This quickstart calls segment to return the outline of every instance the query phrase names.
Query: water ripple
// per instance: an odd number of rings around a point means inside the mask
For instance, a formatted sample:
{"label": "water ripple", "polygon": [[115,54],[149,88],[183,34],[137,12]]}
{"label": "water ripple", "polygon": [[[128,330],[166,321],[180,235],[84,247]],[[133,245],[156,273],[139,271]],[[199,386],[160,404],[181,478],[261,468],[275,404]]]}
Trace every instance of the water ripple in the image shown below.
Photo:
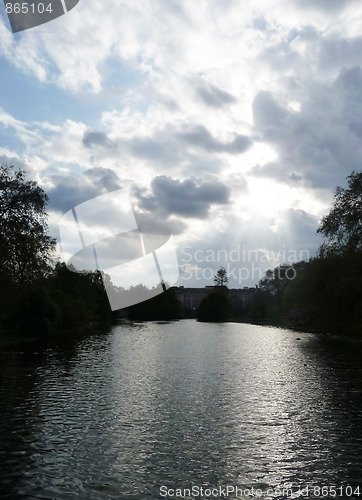
{"label": "water ripple", "polygon": [[335,345],[298,332],[301,341],[295,342],[295,334],[290,331],[239,324],[207,325],[189,321],[174,323],[116,327],[109,333],[26,352],[1,353],[0,426],[0,498],[85,499],[143,499],[160,498],[159,487],[216,486],[226,484],[265,489],[294,485],[358,484],[361,480],[362,434],[362,373],[357,346]]}

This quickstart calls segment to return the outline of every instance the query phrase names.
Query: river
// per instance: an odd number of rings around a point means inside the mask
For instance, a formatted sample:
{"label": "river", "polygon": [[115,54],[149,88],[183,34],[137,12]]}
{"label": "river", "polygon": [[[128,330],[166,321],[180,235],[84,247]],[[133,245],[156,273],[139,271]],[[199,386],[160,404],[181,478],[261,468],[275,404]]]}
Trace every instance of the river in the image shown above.
{"label": "river", "polygon": [[362,498],[362,381],[361,344],[347,341],[328,340],[315,335],[268,327],[235,323],[207,324],[184,320],[170,323],[145,323],[115,326],[106,331],[45,344],[14,348],[0,353],[1,392],[0,397],[0,497],[13,500],[24,498],[67,500],[193,498],[259,498]]}

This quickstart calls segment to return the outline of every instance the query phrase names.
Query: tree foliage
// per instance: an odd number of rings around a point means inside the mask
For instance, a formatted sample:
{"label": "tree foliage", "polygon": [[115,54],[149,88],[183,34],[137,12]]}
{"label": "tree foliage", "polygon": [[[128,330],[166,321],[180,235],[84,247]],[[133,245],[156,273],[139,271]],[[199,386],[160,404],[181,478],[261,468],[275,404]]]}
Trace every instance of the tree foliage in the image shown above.
{"label": "tree foliage", "polygon": [[176,319],[183,319],[185,315],[182,305],[177,299],[173,290],[169,288],[168,290],[148,300],[136,304],[127,308],[127,315],[129,319],[134,320],[164,320],[164,321]]}
{"label": "tree foliage", "polygon": [[299,262],[291,265],[287,264],[280,265],[273,269],[268,269],[265,273],[264,278],[259,281],[258,287],[254,302],[253,311],[253,315],[255,319],[263,321],[267,319],[279,322],[280,318],[284,311],[284,300],[287,291],[296,277],[301,272],[306,262]]}
{"label": "tree foliage", "polygon": [[198,321],[209,322],[216,322],[225,321],[229,318],[230,310],[230,303],[227,295],[227,291],[220,289],[216,290],[203,298],[200,303],[197,309],[196,314]]}
{"label": "tree foliage", "polygon": [[92,273],[76,273],[68,269],[65,263],[57,263],[53,273],[47,280],[47,284],[50,295],[60,311],[59,327],[62,329],[71,328],[79,328],[93,321],[100,322],[107,321],[111,316],[111,312],[107,296],[100,271]]}
{"label": "tree foliage", "polygon": [[294,327],[311,330],[337,333],[341,335],[360,334],[362,325],[362,172],[352,172],[348,177],[348,188],[336,188],[333,206],[330,211],[321,221],[318,232],[324,235],[326,239],[320,249],[319,256],[306,262],[293,263],[292,269],[296,272],[292,280],[286,280],[278,271],[286,266],[281,266],[274,271],[270,270],[259,284],[259,288],[254,305],[255,316],[263,318],[268,322],[288,324]]}
{"label": "tree foliage", "polygon": [[215,276],[214,277],[214,282],[215,286],[220,286],[218,287],[227,286],[228,280],[227,271],[224,267],[220,267],[222,268],[219,268]]}
{"label": "tree foliage", "polygon": [[317,231],[325,236],[328,240],[321,246],[321,255],[332,253],[339,253],[347,250],[351,251],[362,250],[362,172],[357,172],[353,171],[348,177],[348,188],[337,187],[334,197],[334,202],[333,207],[329,213],[321,219],[321,223]]}
{"label": "tree foliage", "polygon": [[31,282],[46,275],[49,270],[50,259],[55,246],[55,241],[47,233],[47,216],[45,209],[48,199],[44,191],[33,181],[27,181],[25,171],[15,169],[14,167],[0,166],[0,257],[1,277],[3,281],[7,281],[10,285],[18,285]]}
{"label": "tree foliage", "polygon": [[351,254],[347,253],[341,254],[332,253],[312,259],[304,266],[303,271],[292,284],[284,298],[285,309],[292,324],[299,327],[342,334],[348,334],[354,331],[361,331],[362,319],[362,256],[360,252]]}

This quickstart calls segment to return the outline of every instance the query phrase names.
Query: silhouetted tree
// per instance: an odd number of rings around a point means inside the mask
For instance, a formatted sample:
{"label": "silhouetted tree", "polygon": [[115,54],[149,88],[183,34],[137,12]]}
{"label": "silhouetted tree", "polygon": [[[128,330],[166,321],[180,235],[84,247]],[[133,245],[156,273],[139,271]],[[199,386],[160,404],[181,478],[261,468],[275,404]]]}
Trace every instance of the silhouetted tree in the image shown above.
{"label": "silhouetted tree", "polygon": [[209,322],[214,322],[225,321],[229,318],[230,310],[230,303],[227,295],[227,291],[220,289],[212,292],[203,298],[197,308],[196,312],[196,316],[198,321]]}
{"label": "silhouetted tree", "polygon": [[228,280],[226,268],[222,267],[220,268],[219,268],[215,276],[214,277],[214,282],[215,286],[219,286],[219,287],[223,286],[227,286]]}
{"label": "silhouetted tree", "polygon": [[352,253],[346,252],[342,254],[331,253],[312,259],[305,264],[302,271],[291,284],[285,297],[286,307],[289,311],[288,316],[293,325],[343,334],[360,331],[362,322],[362,260],[360,252]]}
{"label": "silhouetted tree", "polygon": [[263,279],[259,281],[258,292],[255,297],[253,311],[253,316],[259,320],[264,320],[271,321],[275,323],[283,323],[287,307],[286,298],[289,297],[288,293],[289,289],[296,278],[302,271],[306,263],[302,261],[290,265],[286,264],[277,266],[276,268],[267,270]]}
{"label": "silhouetted tree", "polygon": [[317,231],[325,236],[326,240],[321,247],[318,257],[302,262],[295,263],[291,266],[280,266],[273,270],[269,270],[259,284],[259,292],[254,299],[253,318],[274,322],[279,319],[283,322],[287,319],[295,327],[348,335],[353,334],[360,334],[362,325],[362,172],[352,172],[348,178],[348,188],[336,188],[334,204],[330,212],[322,220]]}
{"label": "silhouetted tree", "polygon": [[55,246],[55,241],[47,233],[47,216],[45,209],[48,199],[44,191],[33,181],[26,180],[25,172],[21,170],[15,170],[14,167],[0,166],[0,257],[1,279],[13,285],[17,285],[31,282],[47,275],[50,270],[50,259]]}
{"label": "silhouetted tree", "polygon": [[43,287],[28,287],[20,291],[13,309],[13,324],[17,331],[22,334],[30,334],[38,336],[47,336],[56,332],[60,318],[60,313],[58,307],[51,298],[47,290]]}
{"label": "silhouetted tree", "polygon": [[126,310],[128,318],[132,320],[166,320],[182,319],[186,316],[182,305],[176,297],[174,291],[170,288],[154,297],[129,307]]}
{"label": "silhouetted tree", "polygon": [[55,267],[53,275],[47,281],[51,296],[57,305],[60,312],[60,327],[63,329],[84,327],[92,321],[107,321],[112,315],[109,303],[104,286],[101,274],[99,271],[92,273],[76,273],[68,269],[65,263],[57,263]]}
{"label": "silhouetted tree", "polygon": [[348,177],[348,188],[337,187],[334,197],[334,202],[333,207],[329,213],[321,219],[321,223],[317,231],[325,236],[327,240],[321,247],[321,256],[330,253],[339,253],[346,250],[362,250],[362,172],[353,172]]}

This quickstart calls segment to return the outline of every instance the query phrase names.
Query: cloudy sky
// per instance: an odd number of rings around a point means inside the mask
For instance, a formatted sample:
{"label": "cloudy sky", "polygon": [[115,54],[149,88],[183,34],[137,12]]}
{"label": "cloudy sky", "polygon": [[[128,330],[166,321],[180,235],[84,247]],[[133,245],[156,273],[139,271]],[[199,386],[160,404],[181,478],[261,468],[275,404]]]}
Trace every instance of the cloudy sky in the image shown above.
{"label": "cloudy sky", "polygon": [[46,24],[13,35],[4,8],[0,5],[0,162],[25,168],[49,195],[49,222],[52,234],[58,237],[58,221],[65,212],[88,200],[119,188],[131,193],[133,210],[140,220],[161,224],[173,232],[180,268],[179,285],[192,286],[212,285],[212,275],[223,264],[229,270],[231,287],[252,286],[260,280],[262,271],[277,264],[314,256],[322,240],[316,231],[321,216],[329,211],[336,185],[346,186],[346,175],[362,166],[362,3],[358,0],[152,0],[109,0],[105,2],[81,0],[72,11]]}

